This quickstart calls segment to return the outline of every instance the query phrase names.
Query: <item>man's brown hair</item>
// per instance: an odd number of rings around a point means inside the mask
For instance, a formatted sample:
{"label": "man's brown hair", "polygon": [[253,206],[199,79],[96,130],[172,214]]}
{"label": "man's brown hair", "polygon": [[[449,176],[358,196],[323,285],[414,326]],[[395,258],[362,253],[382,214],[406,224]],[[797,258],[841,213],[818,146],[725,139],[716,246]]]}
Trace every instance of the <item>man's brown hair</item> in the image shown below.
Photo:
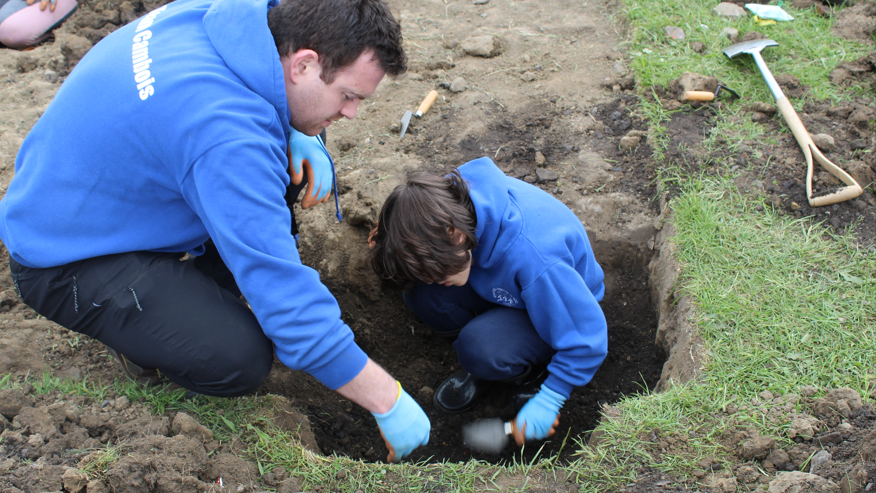
{"label": "man's brown hair", "polygon": [[408,175],[404,183],[396,187],[384,203],[379,214],[378,223],[369,240],[372,246],[371,264],[374,270],[381,278],[401,286],[417,282],[428,283],[439,282],[464,270],[471,260],[470,251],[478,245],[475,235],[477,220],[466,182],[456,170],[445,176],[432,172],[418,172]]}
{"label": "man's brown hair", "polygon": [[406,57],[402,45],[401,29],[383,0],[282,0],[279,4],[268,11],[268,23],[281,58],[302,49],[310,49],[319,54],[322,69],[321,78],[327,85],[333,81],[337,71],[354,63],[363,52],[371,50],[383,71],[390,76],[398,76],[406,71]]}

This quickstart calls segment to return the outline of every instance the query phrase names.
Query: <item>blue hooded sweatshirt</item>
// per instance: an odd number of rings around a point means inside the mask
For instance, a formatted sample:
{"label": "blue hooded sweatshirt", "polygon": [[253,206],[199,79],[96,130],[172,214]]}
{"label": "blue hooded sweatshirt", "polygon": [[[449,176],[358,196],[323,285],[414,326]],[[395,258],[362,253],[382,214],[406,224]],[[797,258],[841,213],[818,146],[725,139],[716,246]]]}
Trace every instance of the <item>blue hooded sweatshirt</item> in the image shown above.
{"label": "blue hooded sweatshirt", "polygon": [[599,304],[604,294],[603,271],[595,260],[587,234],[581,222],[567,206],[549,194],[534,186],[507,176],[487,157],[468,162],[459,168],[462,177],[468,184],[477,219],[476,235],[478,243],[472,254],[472,264],[468,282],[479,295],[488,301],[513,308],[526,310],[539,336],[556,351],[548,367],[550,374],[544,384],[549,388],[569,398],[572,388],[588,384],[607,354],[607,324]]}
{"label": "blue hooded sweatshirt", "polygon": [[289,183],[287,151],[291,116],[279,54],[267,23],[267,12],[277,0],[177,0],[121,28],[93,47],[74,69],[22,145],[15,164],[16,175],[0,205],[0,238],[17,261],[29,267],[45,268],[103,255],[135,251],[202,253],[205,240],[212,238],[267,336],[275,343],[278,359],[291,368],[306,371],[334,390],[359,374],[368,358],[355,342],[352,332],[341,320],[339,306],[314,270],[302,265],[291,230],[291,215],[283,196]]}

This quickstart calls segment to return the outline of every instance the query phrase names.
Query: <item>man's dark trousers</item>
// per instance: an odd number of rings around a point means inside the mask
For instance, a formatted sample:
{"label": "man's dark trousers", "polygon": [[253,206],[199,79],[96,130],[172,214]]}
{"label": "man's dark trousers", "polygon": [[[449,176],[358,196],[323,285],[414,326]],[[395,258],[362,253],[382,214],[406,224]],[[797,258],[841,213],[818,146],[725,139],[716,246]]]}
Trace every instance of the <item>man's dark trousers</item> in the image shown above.
{"label": "man's dark trousers", "polygon": [[146,252],[131,252],[92,258],[57,267],[41,269],[28,268],[10,258],[11,273],[22,300],[40,314],[66,328],[90,336],[122,354],[138,366],[158,369],[173,382],[201,394],[230,397],[252,393],[268,376],[273,360],[273,346],[262,330],[253,313],[239,297],[241,292],[211,241],[204,255],[181,261],[181,254]]}
{"label": "man's dark trousers", "polygon": [[[179,253],[130,252],[88,259],[53,268],[36,269],[23,266],[10,257],[10,270],[17,289],[23,301],[41,315],[68,329],[87,335],[105,344],[142,368],[157,369],[175,383],[200,394],[227,397],[244,395],[252,392],[268,377],[273,361],[273,344],[265,335],[253,313],[240,298],[241,293],[232,274],[225,264],[212,241],[207,241],[205,254],[183,261]],[[292,214],[291,235],[299,233],[293,207],[307,184],[306,174],[300,185],[288,185],[285,199]],[[320,136],[326,142],[326,133],[324,129]]]}

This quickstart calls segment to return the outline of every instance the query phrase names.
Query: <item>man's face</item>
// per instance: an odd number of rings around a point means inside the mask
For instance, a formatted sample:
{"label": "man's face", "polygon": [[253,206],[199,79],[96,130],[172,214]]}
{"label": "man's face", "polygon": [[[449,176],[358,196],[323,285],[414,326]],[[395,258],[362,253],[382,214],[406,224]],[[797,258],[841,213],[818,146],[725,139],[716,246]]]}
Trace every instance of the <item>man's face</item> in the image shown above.
{"label": "man's face", "polygon": [[283,59],[287,98],[290,106],[292,127],[307,135],[316,136],[332,123],[345,117],[351,119],[355,117],[360,102],[373,94],[385,74],[377,61],[373,59],[373,52],[367,50],[351,65],[338,70],[332,83],[326,85],[320,77],[321,69],[318,55],[311,50],[300,50]]}

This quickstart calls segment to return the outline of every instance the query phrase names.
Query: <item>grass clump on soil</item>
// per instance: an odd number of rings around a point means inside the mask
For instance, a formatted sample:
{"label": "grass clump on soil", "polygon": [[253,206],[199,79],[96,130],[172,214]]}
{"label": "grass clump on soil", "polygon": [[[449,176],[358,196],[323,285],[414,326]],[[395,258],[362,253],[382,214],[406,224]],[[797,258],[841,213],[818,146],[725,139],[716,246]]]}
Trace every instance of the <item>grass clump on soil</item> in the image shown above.
{"label": "grass clump on soil", "polygon": [[[274,405],[272,396],[260,397],[223,398],[199,395],[192,398],[185,398],[186,391],[182,389],[167,391],[160,389],[148,388],[127,380],[123,382],[116,380],[115,385],[117,393],[126,396],[129,400],[144,402],[157,414],[164,414],[168,411],[184,412],[192,416],[199,422],[211,430],[215,439],[221,442],[227,442],[234,436],[240,437],[250,434],[253,423],[263,426],[269,419]],[[255,438],[251,435],[249,441]]]}
{"label": "grass clump on soil", "polygon": [[102,480],[106,480],[107,470],[116,462],[121,458],[119,447],[107,445],[103,448],[95,451],[86,456],[78,465],[81,472],[87,476],[100,478]]}

